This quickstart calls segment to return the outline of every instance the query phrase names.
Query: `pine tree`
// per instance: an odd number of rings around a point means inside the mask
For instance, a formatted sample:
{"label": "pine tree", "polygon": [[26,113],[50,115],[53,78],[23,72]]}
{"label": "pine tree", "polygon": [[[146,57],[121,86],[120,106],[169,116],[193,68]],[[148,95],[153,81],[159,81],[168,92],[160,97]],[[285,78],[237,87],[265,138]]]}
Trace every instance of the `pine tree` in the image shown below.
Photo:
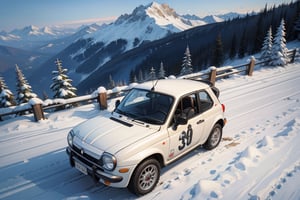
{"label": "pine tree", "polygon": [[294,29],[297,35],[298,40],[300,40],[300,14],[298,18],[298,19],[295,23]]}
{"label": "pine tree", "polygon": [[165,72],[163,62],[161,62],[160,65],[159,73],[158,74],[158,78],[160,79],[164,79],[165,77]]}
{"label": "pine tree", "polygon": [[264,11],[259,13],[258,16],[258,20],[255,27],[253,28],[256,28],[256,32],[255,37],[253,51],[250,53],[254,54],[260,51],[261,45],[262,41],[263,43],[264,38],[264,34],[265,30],[263,20],[264,22],[265,15],[266,9],[267,11],[267,6],[266,6]]}
{"label": "pine tree", "polygon": [[[272,32],[272,28],[270,27],[265,37],[261,51],[262,51],[260,58],[260,60],[270,60],[272,52],[272,47],[273,43],[272,45],[273,39]],[[266,62],[265,65],[269,65],[269,62]]]}
{"label": "pine tree", "polygon": [[156,80],[157,79],[156,74],[154,67],[153,66],[150,70],[150,79],[152,80]]}
{"label": "pine tree", "polygon": [[283,19],[282,19],[280,24],[275,35],[272,49],[272,53],[271,58],[272,60],[270,64],[273,66],[283,66],[287,64],[287,53],[288,49],[286,48],[285,29],[285,23]]}
{"label": "pine tree", "polygon": [[145,70],[144,73],[143,78],[144,76],[144,81],[149,81],[151,79],[150,74],[148,70]]}
{"label": "pine tree", "polygon": [[137,80],[134,70],[131,70],[129,76],[129,83],[136,83],[137,81]]}
{"label": "pine tree", "polygon": [[57,71],[52,71],[52,74],[55,76],[52,78],[53,82],[50,87],[54,93],[53,99],[54,98],[61,98],[66,99],[78,96],[75,93],[77,89],[71,85],[72,81],[66,74],[67,70],[68,69],[63,69],[61,60],[57,59],[55,62],[55,63],[57,67]]}
{"label": "pine tree", "polygon": [[186,50],[184,54],[182,65],[182,69],[181,70],[180,75],[184,75],[189,74],[193,72],[192,63],[191,56],[189,48],[189,47],[187,44]]}
{"label": "pine tree", "polygon": [[115,86],[115,81],[113,79],[111,75],[109,75],[109,81],[108,88],[111,89],[115,87],[116,85]]}
{"label": "pine tree", "polygon": [[224,54],[222,41],[221,36],[219,33],[218,36],[217,36],[214,50],[213,55],[212,65],[215,66],[219,67],[220,66],[224,63]]}
{"label": "pine tree", "polygon": [[12,93],[9,89],[5,83],[4,79],[1,76],[0,78],[0,108],[8,107],[11,106],[15,105],[14,98],[13,94]]}
{"label": "pine tree", "polygon": [[244,30],[242,35],[240,43],[238,52],[238,56],[239,58],[243,58],[245,56],[247,49],[246,34],[245,30]]}
{"label": "pine tree", "polygon": [[237,47],[236,49],[237,45],[237,41],[235,33],[232,38],[230,51],[229,55],[230,59],[234,59],[237,53]]}
{"label": "pine tree", "polygon": [[32,92],[31,86],[30,86],[25,78],[24,74],[22,72],[18,66],[19,65],[16,65],[17,83],[17,95],[16,100],[18,105],[23,104],[21,103],[26,103],[32,98],[38,97],[37,96],[36,94]]}
{"label": "pine tree", "polygon": [[144,82],[144,76],[142,71],[140,68],[139,72],[138,81],[140,83]]}

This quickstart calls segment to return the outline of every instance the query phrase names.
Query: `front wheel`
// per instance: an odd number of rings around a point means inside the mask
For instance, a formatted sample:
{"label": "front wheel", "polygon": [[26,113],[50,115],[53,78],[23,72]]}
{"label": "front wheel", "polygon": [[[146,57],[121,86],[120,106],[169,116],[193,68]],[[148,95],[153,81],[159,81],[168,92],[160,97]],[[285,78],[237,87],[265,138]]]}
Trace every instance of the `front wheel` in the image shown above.
{"label": "front wheel", "polygon": [[219,124],[215,124],[207,140],[204,144],[205,145],[203,145],[205,149],[210,150],[215,149],[213,148],[217,147],[221,140],[222,136],[222,126]]}
{"label": "front wheel", "polygon": [[160,163],[155,159],[148,159],[143,162],[137,167],[132,175],[131,179],[128,186],[128,189],[135,194],[139,196],[146,194],[150,192],[154,189],[156,185],[159,180],[160,174]]}

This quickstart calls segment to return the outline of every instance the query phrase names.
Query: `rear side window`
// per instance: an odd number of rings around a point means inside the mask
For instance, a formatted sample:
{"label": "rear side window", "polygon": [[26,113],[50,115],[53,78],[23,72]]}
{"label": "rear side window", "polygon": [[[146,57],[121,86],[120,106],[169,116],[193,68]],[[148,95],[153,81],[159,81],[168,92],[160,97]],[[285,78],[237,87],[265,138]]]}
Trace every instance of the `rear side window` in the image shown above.
{"label": "rear side window", "polygon": [[213,101],[209,95],[206,91],[201,91],[199,92],[200,106],[200,113],[202,113],[210,109],[213,105]]}

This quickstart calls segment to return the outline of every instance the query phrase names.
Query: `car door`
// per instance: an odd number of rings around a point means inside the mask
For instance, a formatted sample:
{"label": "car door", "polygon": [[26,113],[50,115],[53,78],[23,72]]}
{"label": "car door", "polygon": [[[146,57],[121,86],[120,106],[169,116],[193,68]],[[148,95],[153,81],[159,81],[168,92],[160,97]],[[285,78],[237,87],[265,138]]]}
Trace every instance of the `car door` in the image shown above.
{"label": "car door", "polygon": [[206,90],[203,90],[198,92],[199,104],[199,115],[202,120],[203,123],[202,132],[199,139],[200,140],[199,143],[201,144],[205,143],[209,135],[214,124],[213,125],[216,113],[216,109],[214,109],[215,105],[213,100],[210,95]]}
{"label": "car door", "polygon": [[[201,137],[201,133],[203,128],[203,124],[199,115],[199,110],[197,93],[193,93],[185,96],[181,98],[181,99],[177,105],[176,110],[173,117],[174,121],[168,128],[168,132],[170,140],[169,160],[173,159],[188,151],[193,147],[197,145]],[[188,119],[186,124],[182,124],[178,125],[176,122],[176,117],[179,115],[186,115]]]}

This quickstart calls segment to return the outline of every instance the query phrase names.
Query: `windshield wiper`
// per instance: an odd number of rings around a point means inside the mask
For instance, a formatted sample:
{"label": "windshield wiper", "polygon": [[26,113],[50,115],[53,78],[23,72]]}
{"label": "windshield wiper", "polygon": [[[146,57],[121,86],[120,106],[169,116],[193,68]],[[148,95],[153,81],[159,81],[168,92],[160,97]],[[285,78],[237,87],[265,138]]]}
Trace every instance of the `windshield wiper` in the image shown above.
{"label": "windshield wiper", "polygon": [[117,110],[115,112],[122,115],[128,116],[127,113],[119,109],[115,109]]}
{"label": "windshield wiper", "polygon": [[163,122],[162,121],[152,117],[146,116],[138,116],[134,118],[133,117],[132,121],[137,121],[135,122],[144,123],[142,124],[146,123],[158,125],[161,125]]}

